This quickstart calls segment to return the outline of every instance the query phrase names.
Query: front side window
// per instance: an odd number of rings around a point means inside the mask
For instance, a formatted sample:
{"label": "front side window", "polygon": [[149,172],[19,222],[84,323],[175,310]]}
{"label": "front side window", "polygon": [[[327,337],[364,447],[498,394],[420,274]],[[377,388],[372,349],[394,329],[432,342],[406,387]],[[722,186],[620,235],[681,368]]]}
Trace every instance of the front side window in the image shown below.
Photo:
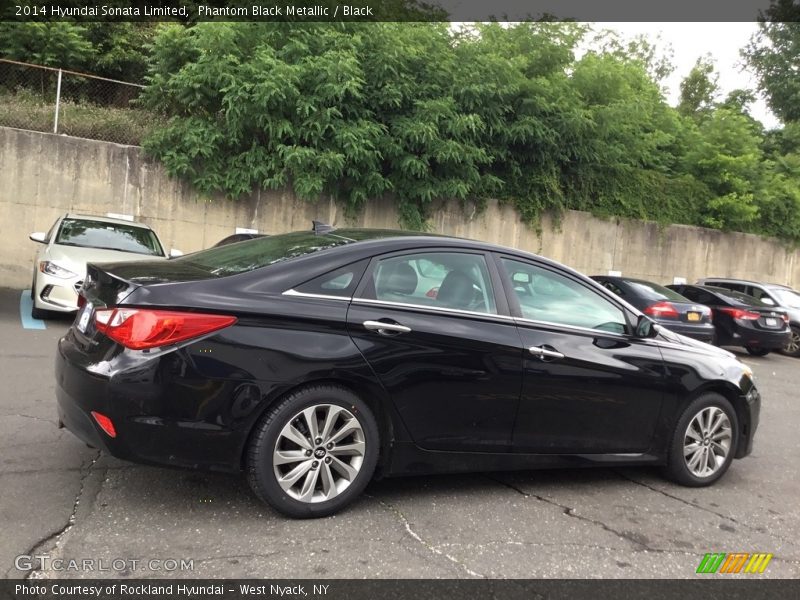
{"label": "front side window", "polygon": [[427,252],[386,258],[378,261],[364,293],[366,298],[382,301],[493,314],[497,313],[494,295],[486,262],[483,255],[452,252]]}
{"label": "front side window", "polygon": [[63,220],[54,244],[61,245],[103,249],[157,256],[164,256],[163,250],[153,231],[148,228],[125,224],[83,219],[73,219],[69,218]]}
{"label": "front side window", "polygon": [[626,322],[623,311],[601,296],[590,289],[573,280],[538,266],[508,258],[502,258],[504,266],[510,278],[514,293],[519,303],[523,318],[538,321],[605,331],[622,334],[626,332]]}

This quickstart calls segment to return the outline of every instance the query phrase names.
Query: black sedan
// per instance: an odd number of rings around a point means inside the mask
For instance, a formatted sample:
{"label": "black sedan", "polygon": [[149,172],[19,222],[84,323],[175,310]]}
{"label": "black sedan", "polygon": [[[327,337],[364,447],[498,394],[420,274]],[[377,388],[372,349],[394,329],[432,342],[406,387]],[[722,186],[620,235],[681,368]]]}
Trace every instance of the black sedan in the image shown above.
{"label": "black sedan", "polygon": [[714,336],[714,328],[711,317],[712,313],[710,308],[690,300],[673,290],[645,280],[624,277],[606,276],[591,276],[594,280],[624,299],[658,323],[677,333],[705,342],[711,342]]}
{"label": "black sedan", "polygon": [[723,346],[728,345],[742,346],[753,356],[764,356],[773,351],[782,349],[791,339],[788,314],[783,310],[743,293],[719,287],[699,285],[671,285],[670,288],[692,300],[710,306],[713,312],[713,321],[715,329],[714,344]]}
{"label": "black sedan", "polygon": [[329,515],[352,501],[374,476],[592,465],[662,465],[672,479],[689,486],[710,485],[725,473],[733,460],[750,454],[761,402],[749,368],[727,352],[654,327],[651,320],[594,281],[564,266],[532,254],[480,242],[391,231],[329,230],[271,236],[203,251],[168,261],[91,265],[83,287],[86,303],[57,347],[56,383],[59,421],[81,439],[120,458],[147,463],[245,473],[255,493],[283,513],[297,517]]}

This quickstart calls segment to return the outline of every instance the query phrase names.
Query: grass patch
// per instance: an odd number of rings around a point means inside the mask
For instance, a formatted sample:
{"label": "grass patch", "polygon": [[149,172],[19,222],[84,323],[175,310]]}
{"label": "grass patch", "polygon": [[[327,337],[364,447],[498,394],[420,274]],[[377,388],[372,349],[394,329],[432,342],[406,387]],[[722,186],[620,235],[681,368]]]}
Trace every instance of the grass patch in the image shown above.
{"label": "grass patch", "polygon": [[[120,108],[66,100],[60,102],[58,133],[72,136],[131,145],[141,145],[143,139],[164,120],[151,112],[133,108]],[[53,132],[55,103],[24,89],[13,92],[0,90],[0,126],[4,126],[46,132]]]}

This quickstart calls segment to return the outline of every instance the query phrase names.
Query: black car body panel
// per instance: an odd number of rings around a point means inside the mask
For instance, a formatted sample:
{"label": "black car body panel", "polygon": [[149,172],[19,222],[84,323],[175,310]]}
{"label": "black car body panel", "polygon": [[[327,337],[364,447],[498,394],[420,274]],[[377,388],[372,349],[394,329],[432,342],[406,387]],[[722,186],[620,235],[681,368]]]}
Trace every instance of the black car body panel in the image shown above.
{"label": "black car body panel", "polygon": [[[350,389],[372,408],[381,429],[380,473],[392,474],[603,464],[663,464],[675,422],[691,400],[709,389],[725,395],[740,414],[739,457],[749,452],[758,419],[759,398],[748,368],[727,352],[666,332],[645,340],[633,336],[638,310],[585,276],[545,258],[488,244],[444,237],[338,230],[328,233],[350,241],[232,274],[211,273],[200,261],[209,253],[264,243],[282,236],[256,239],[163,262],[93,266],[84,292],[90,311],[103,306],[170,309],[236,316],[235,324],[198,338],[148,350],[130,350],[98,331],[91,318],[81,332],[78,320],[58,344],[56,390],[61,422],[85,442],[126,460],[190,468],[239,472],[253,428],[266,411],[288,393],[304,386],[331,383]],[[446,292],[431,288],[429,306],[376,300],[366,293],[378,259],[418,251],[466,253],[486,261],[485,282],[494,293],[491,309],[444,308]],[[527,319],[502,266],[506,257],[555,273],[619,313],[619,331],[605,331]],[[369,320],[408,326],[409,334],[381,335],[364,327]],[[317,278],[340,272],[347,274],[336,286],[314,293]],[[116,437],[108,436],[90,416],[92,410],[108,416],[116,427]],[[532,354],[531,348],[563,353],[562,361]]]}

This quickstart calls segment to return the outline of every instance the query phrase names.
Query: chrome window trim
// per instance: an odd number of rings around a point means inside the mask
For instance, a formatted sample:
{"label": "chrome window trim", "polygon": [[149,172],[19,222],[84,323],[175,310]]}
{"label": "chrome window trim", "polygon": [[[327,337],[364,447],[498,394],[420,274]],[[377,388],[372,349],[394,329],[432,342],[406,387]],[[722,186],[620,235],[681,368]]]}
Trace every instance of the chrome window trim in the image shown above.
{"label": "chrome window trim", "polygon": [[629,335],[602,330],[553,322],[544,321],[529,319],[520,317],[513,320],[518,323],[524,324],[541,325],[567,329],[580,332],[587,332],[596,335],[611,336],[622,339],[629,339]]}
{"label": "chrome window trim", "polygon": [[497,319],[514,322],[514,318],[507,315],[502,315],[495,313],[472,311],[419,304],[406,303],[364,298],[353,298],[351,302],[361,304],[383,306],[390,306],[420,310],[424,310],[448,314],[470,316],[476,316],[486,318]]}
{"label": "chrome window trim", "polygon": [[349,302],[354,299],[350,296],[339,296],[318,294],[301,292],[297,291],[293,289],[290,289],[283,292],[282,295],[285,296],[309,298],[343,301]]}

